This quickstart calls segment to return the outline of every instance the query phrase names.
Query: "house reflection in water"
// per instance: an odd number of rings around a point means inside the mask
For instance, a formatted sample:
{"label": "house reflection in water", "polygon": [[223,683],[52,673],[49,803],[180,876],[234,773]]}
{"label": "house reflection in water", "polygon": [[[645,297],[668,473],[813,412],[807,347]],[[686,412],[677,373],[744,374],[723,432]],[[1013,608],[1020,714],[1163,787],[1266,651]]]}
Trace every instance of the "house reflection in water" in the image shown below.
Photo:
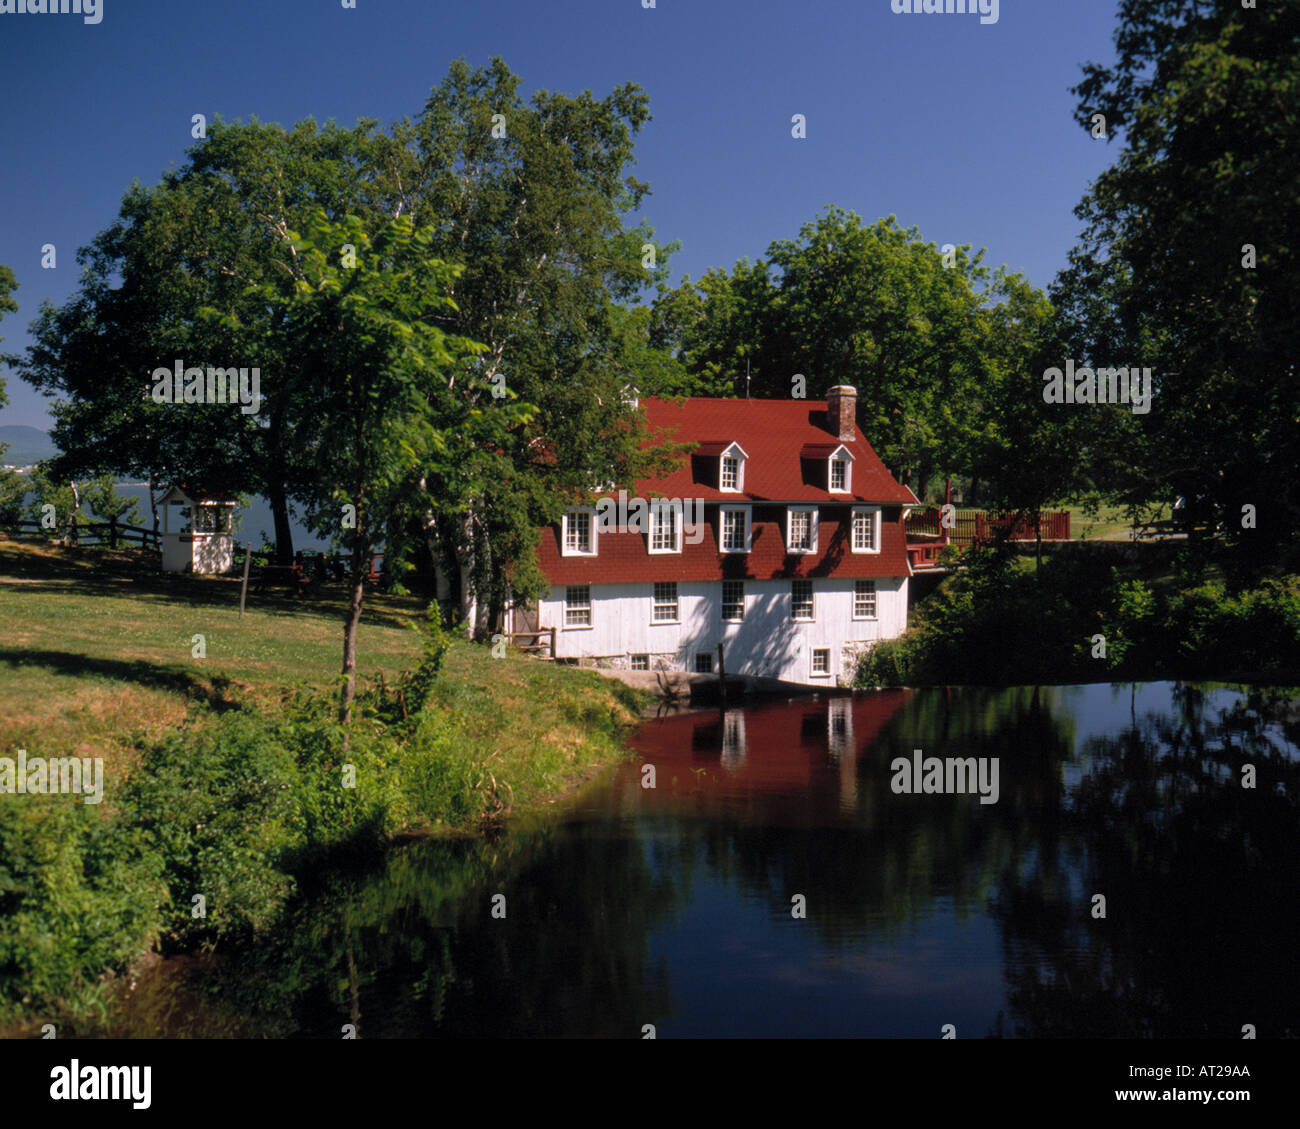
{"label": "house reflection in water", "polygon": [[[657,785],[642,796],[643,803],[667,802],[688,792],[694,800],[763,801],[764,810],[786,806],[786,799],[802,809],[811,804],[827,814],[856,812],[860,804],[859,773],[870,747],[894,715],[910,700],[915,691],[875,691],[858,697],[814,698],[734,709],[690,711],[665,716],[642,727],[632,742],[646,764],[655,765]],[[639,778],[639,764],[627,769],[628,782]]]}

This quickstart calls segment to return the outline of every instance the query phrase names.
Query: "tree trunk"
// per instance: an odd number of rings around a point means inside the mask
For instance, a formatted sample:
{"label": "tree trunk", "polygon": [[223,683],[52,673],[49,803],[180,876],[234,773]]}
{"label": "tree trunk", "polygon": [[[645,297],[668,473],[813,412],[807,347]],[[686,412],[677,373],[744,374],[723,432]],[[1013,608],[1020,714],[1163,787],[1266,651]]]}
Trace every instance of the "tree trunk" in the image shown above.
{"label": "tree trunk", "polygon": [[344,622],[344,640],[342,673],[344,677],[339,716],[340,723],[345,726],[350,724],[352,707],[355,696],[356,670],[356,635],[362,613],[365,577],[368,570],[368,557],[354,551],[349,579],[350,593],[349,602]]}
{"label": "tree trunk", "polygon": [[272,511],[277,565],[291,565],[294,558],[293,539],[289,516],[283,453],[283,420],[280,412],[274,410],[271,414],[266,444],[268,459],[266,482],[266,494]]}
{"label": "tree trunk", "polygon": [[293,539],[288,510],[288,498],[281,480],[268,483],[268,498],[273,516],[277,563],[281,565],[291,565],[294,558]]}
{"label": "tree trunk", "polygon": [[478,614],[474,580],[474,544],[472,515],[465,520],[460,532],[461,536],[456,552],[460,591],[460,604],[463,627],[469,640],[474,640]]}

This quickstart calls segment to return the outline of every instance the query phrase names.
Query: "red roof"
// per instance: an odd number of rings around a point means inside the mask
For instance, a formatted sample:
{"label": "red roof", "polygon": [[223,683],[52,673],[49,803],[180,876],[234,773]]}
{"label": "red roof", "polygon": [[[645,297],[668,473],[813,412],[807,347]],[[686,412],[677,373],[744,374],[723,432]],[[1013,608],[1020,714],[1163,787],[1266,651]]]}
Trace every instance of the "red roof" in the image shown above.
{"label": "red roof", "polygon": [[[841,443],[828,424],[826,401],[699,398],[673,401],[651,398],[640,401],[648,424],[658,439],[681,443],[700,443],[695,459],[684,459],[681,468],[663,479],[637,481],[637,495],[648,498],[656,495],[707,500],[850,501],[918,505],[916,495],[894,479],[856,426],[853,439],[843,443],[852,454],[852,494],[828,492],[823,468],[808,467],[804,449],[825,450],[827,456]],[[746,451],[743,493],[722,492],[694,472],[702,454],[711,457],[734,441]]]}
{"label": "red roof", "polygon": [[[694,398],[673,402],[651,398],[640,402],[656,442],[699,443],[693,457],[683,457],[679,469],[660,479],[637,481],[634,497],[664,497],[719,502],[753,502],[751,552],[721,554],[718,544],[717,505],[707,507],[700,544],[684,544],[681,553],[649,554],[645,532],[600,532],[595,557],[562,556],[559,525],[543,530],[538,554],[540,569],[552,584],[829,577],[876,578],[910,576],[901,506],[919,504],[914,494],[894,479],[859,430],[843,444],[853,455],[850,492],[828,492],[825,458],[842,443],[829,428],[825,401]],[[821,504],[817,553],[788,555],[785,548],[784,508],[765,504],[776,502],[817,502]],[[849,506],[854,503],[883,504],[880,553],[852,553],[849,548]],[[701,451],[712,461],[734,441],[747,452],[742,492],[721,492],[716,486],[717,467],[705,465]],[[808,457],[811,449],[824,461]]]}
{"label": "red roof", "polygon": [[881,520],[881,550],[878,554],[849,552],[849,520],[839,520],[822,511],[819,524],[817,552],[810,554],[786,554],[785,532],[780,520],[753,520],[750,553],[719,553],[715,510],[703,523],[703,539],[695,546],[684,542],[681,553],[648,553],[645,532],[599,532],[596,544],[597,556],[561,556],[559,525],[543,529],[538,554],[540,569],[552,584],[577,585],[593,583],[837,577],[866,579],[909,576],[903,520]]}

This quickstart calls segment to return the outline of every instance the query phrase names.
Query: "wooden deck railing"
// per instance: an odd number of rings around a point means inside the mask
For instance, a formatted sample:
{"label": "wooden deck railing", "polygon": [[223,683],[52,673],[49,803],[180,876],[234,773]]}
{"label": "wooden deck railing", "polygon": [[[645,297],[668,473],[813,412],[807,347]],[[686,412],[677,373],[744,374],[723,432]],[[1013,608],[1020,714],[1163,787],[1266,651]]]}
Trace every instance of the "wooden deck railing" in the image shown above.
{"label": "wooden deck railing", "polygon": [[[1035,525],[1031,514],[994,514],[981,510],[955,510],[950,528],[943,528],[940,508],[932,507],[914,512],[904,521],[908,540],[924,543],[932,539],[943,540],[960,547],[992,539],[997,531],[1010,528],[1010,539],[1014,541],[1035,541]],[[1039,526],[1043,540],[1070,540],[1070,511],[1042,511],[1039,516]]]}
{"label": "wooden deck railing", "polygon": [[104,522],[84,521],[67,522],[53,529],[47,528],[37,520],[24,520],[17,523],[19,533],[30,531],[38,536],[59,537],[70,539],[77,542],[106,543],[112,548],[117,548],[120,542],[128,545],[135,544],[145,548],[161,549],[161,535],[152,529],[113,521]]}

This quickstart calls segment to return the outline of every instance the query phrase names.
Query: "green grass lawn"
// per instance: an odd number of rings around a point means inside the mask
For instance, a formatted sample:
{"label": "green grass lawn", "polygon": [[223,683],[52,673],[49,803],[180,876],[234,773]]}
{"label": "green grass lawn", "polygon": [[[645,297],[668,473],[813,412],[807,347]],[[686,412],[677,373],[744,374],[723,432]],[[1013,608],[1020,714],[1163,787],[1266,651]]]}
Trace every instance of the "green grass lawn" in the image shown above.
{"label": "green grass lawn", "polygon": [[[202,705],[218,710],[243,706],[273,712],[286,695],[302,685],[328,690],[337,685],[342,659],[342,586],[327,587],[318,598],[298,598],[282,593],[249,594],[245,617],[239,618],[239,579],[162,575],[154,553],[93,547],[63,549],[39,542],[0,542],[0,621],[7,627],[0,645],[0,749],[27,748],[29,755],[103,756],[109,780],[132,769],[138,739],[152,740],[182,725],[201,723]],[[643,702],[624,687],[589,673],[554,666],[511,653],[493,660],[490,648],[457,640],[449,651],[434,699],[456,719],[460,731],[479,749],[496,750],[506,780],[518,769],[515,791],[534,796],[560,781],[565,765],[577,776],[592,769],[580,754],[586,744],[584,717],[615,711],[629,724]],[[369,593],[358,637],[359,685],[393,681],[419,657],[419,639],[409,626],[423,610],[418,599]],[[195,635],[202,635],[206,657],[194,657]]]}
{"label": "green grass lawn", "polygon": [[[1086,515],[1081,503],[1064,503],[1058,508],[1071,510],[1071,538],[1088,540],[1128,538],[1132,529],[1130,518],[1123,507],[1114,505],[1102,505],[1094,516]],[[1173,508],[1164,505],[1159,511],[1158,520],[1171,520]]]}
{"label": "green grass lawn", "polygon": [[[104,802],[90,806],[65,796],[0,795],[0,1026],[28,1031],[51,1016],[86,1018],[112,996],[113,979],[159,945],[195,947],[271,935],[300,883],[340,858],[365,857],[406,833],[473,834],[509,815],[537,815],[581,782],[629,755],[623,739],[651,698],[599,675],[453,639],[432,682],[402,681],[425,655],[422,637],[412,626],[424,610],[417,599],[369,593],[358,639],[359,705],[346,738],[337,725],[334,699],[341,665],[344,600],[341,585],[310,599],[250,593],[247,614],[240,619],[238,580],[160,575],[157,554],[0,540],[0,756],[102,757]],[[187,910],[195,889],[211,894],[212,913],[198,921]],[[416,695],[409,717],[396,707],[392,687],[401,684]],[[204,657],[195,656],[195,635],[203,635]],[[372,694],[382,675],[390,693]]]}

